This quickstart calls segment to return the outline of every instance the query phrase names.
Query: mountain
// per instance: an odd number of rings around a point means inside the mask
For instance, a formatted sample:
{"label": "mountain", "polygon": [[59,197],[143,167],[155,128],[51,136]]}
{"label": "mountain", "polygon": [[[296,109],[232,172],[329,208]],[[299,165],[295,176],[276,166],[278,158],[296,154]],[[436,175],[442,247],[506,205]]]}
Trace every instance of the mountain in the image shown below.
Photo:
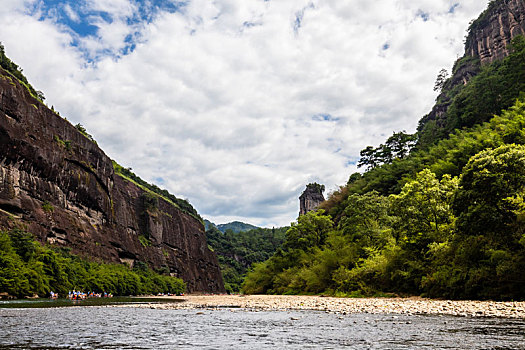
{"label": "mountain", "polygon": [[145,182],[130,171],[113,162],[98,146],[80,125],[75,126],[42,103],[42,94],[34,90],[23,76],[17,66],[6,57],[1,46],[0,59],[0,181],[0,229],[23,227],[42,243],[70,249],[73,253],[96,260],[133,265],[145,263],[155,270],[164,271],[185,281],[189,292],[224,292],[224,287],[216,255],[208,249],[202,220],[188,202],[178,199],[167,192]]}
{"label": "mountain", "polygon": [[524,300],[523,287],[525,280],[525,87],[524,0],[496,0],[471,24],[465,46],[465,56],[456,61],[451,78],[441,73],[435,86],[442,90],[432,111],[420,120],[418,132],[412,135],[397,131],[378,147],[370,146],[362,150],[359,165],[366,166],[366,172],[350,174],[348,182],[329,195],[317,210],[301,215],[287,232],[283,245],[270,259],[257,265],[247,273],[243,286],[244,293],[292,294],[319,293],[343,296],[404,295],[459,299]]}
{"label": "mountain", "polygon": [[491,1],[487,9],[470,25],[468,34],[465,40],[465,54],[455,62],[452,71],[452,76],[442,83],[442,89],[431,112],[420,120],[418,128],[419,145],[424,148],[446,137],[456,129],[473,126],[487,121],[495,114],[512,105],[521,92],[525,91],[524,70],[524,63],[518,58],[512,62],[503,63],[503,59],[509,56],[513,49],[512,39],[525,34],[525,0],[501,0]]}
{"label": "mountain", "polygon": [[209,247],[217,254],[226,289],[228,293],[237,293],[241,290],[241,286],[247,271],[252,265],[266,260],[274,254],[284,241],[286,231],[288,227],[267,229],[237,221],[216,225],[208,220],[204,220],[206,230],[206,234]]}
{"label": "mountain", "polygon": [[237,221],[236,221],[228,223],[216,225],[218,226],[217,227],[220,231],[224,233],[228,230],[230,230],[236,233],[257,229],[258,227],[253,225]]}
{"label": "mountain", "polygon": [[231,230],[235,233],[243,232],[255,229],[259,228],[258,227],[253,225],[237,221],[231,222],[229,223],[216,225],[216,224],[206,219],[204,219],[205,230],[207,231],[213,228],[215,228],[224,234],[227,230]]}
{"label": "mountain", "polygon": [[205,232],[206,231],[207,231],[213,227],[217,228],[216,227],[216,225],[210,221],[206,219],[204,219]]}

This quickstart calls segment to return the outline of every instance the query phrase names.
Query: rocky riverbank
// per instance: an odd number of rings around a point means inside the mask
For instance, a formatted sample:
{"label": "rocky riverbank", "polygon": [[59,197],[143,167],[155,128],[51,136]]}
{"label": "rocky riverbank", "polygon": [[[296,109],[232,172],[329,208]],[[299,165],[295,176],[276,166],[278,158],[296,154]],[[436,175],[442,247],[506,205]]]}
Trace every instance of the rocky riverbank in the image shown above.
{"label": "rocky riverbank", "polygon": [[500,317],[525,319],[525,302],[464,301],[439,300],[419,298],[343,298],[312,296],[239,295],[190,295],[179,297],[173,297],[174,303],[152,304],[143,304],[139,306],[160,309],[190,309],[243,308],[256,311],[261,310],[316,310],[341,314],[360,313],[387,314],[412,314],[445,315],[477,317]]}

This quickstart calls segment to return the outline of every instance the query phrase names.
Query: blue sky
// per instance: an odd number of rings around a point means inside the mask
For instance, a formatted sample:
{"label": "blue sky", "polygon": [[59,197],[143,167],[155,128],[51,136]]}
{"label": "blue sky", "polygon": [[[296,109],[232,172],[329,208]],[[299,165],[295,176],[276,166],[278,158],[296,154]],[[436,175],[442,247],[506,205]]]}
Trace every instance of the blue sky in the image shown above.
{"label": "blue sky", "polygon": [[[183,11],[185,2],[177,1],[150,0],[146,1],[133,1],[127,2],[127,6],[120,7],[111,5],[112,1],[102,2],[83,0],[41,0],[29,4],[26,8],[27,13],[42,21],[52,21],[58,26],[71,33],[71,46],[76,47],[83,52],[86,61],[91,62],[108,55],[119,56],[128,54],[133,51],[140,38],[140,29],[154,21],[158,14]],[[82,46],[82,39],[89,38],[100,38],[99,30],[101,26],[112,24],[114,22],[123,22],[131,29],[124,39],[121,48],[117,51],[105,50],[101,52],[91,52]]]}
{"label": "blue sky", "polygon": [[430,111],[436,96],[432,86],[441,67],[450,69],[455,59],[463,54],[463,41],[469,21],[477,17],[487,5],[479,0],[346,0],[214,0],[163,1],[95,0],[71,1],[31,0],[4,0],[0,12],[0,41],[5,45],[7,54],[24,68],[24,72],[35,87],[45,93],[47,102],[74,124],[83,124],[108,155],[144,178],[191,202],[203,216],[217,223],[238,220],[262,226],[285,226],[298,217],[298,197],[308,182],[325,183],[328,192],[345,183],[351,173],[355,172],[360,150],[369,145],[378,145],[395,131],[414,132],[419,118]]}

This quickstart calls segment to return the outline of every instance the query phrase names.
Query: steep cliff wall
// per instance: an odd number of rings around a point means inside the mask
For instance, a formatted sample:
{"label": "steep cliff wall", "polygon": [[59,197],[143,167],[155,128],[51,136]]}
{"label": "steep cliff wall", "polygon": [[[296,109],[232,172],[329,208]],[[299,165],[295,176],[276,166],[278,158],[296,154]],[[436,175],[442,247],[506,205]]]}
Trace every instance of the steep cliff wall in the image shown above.
{"label": "steep cliff wall", "polygon": [[453,99],[470,80],[480,72],[483,66],[501,60],[509,55],[511,42],[517,35],[525,35],[525,0],[495,0],[490,3],[488,7],[476,20],[471,23],[465,43],[465,53],[463,57],[457,60],[453,68],[452,75],[446,82],[431,112],[420,120],[418,128],[421,143],[426,144],[426,139],[437,140],[445,137],[455,128],[463,125],[451,125],[447,119],[447,112]]}
{"label": "steep cliff wall", "polygon": [[505,57],[509,54],[509,50],[508,46],[514,37],[518,35],[525,35],[525,0],[498,0],[491,3],[486,11],[475,21],[471,24],[465,46],[465,54],[474,57],[479,57],[482,64],[492,63]]}
{"label": "steep cliff wall", "polygon": [[144,261],[154,268],[168,270],[173,275],[184,279],[190,292],[224,292],[224,287],[216,256],[207,247],[203,224],[197,219],[165,200],[146,191],[114,173],[112,162],[97,145],[83,135],[72,125],[32,97],[24,86],[6,72],[0,68],[0,227],[9,227],[22,222],[41,241],[60,246],[70,247],[74,253],[97,258],[106,261],[132,264],[136,261]]}

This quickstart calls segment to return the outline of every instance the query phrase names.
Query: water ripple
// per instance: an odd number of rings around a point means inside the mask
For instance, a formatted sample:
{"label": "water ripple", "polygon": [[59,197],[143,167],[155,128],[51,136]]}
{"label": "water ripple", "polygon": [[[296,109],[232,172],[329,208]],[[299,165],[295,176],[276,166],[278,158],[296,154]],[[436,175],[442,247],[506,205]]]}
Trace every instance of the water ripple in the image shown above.
{"label": "water ripple", "polygon": [[232,348],[244,350],[261,349],[439,349],[484,349],[488,350],[525,349],[525,320],[439,316],[413,316],[356,314],[344,316],[314,311],[263,311],[255,312],[236,309],[206,310],[162,310],[131,308],[79,307],[75,308],[32,309],[0,309],[0,349],[156,349],[219,349]]}

